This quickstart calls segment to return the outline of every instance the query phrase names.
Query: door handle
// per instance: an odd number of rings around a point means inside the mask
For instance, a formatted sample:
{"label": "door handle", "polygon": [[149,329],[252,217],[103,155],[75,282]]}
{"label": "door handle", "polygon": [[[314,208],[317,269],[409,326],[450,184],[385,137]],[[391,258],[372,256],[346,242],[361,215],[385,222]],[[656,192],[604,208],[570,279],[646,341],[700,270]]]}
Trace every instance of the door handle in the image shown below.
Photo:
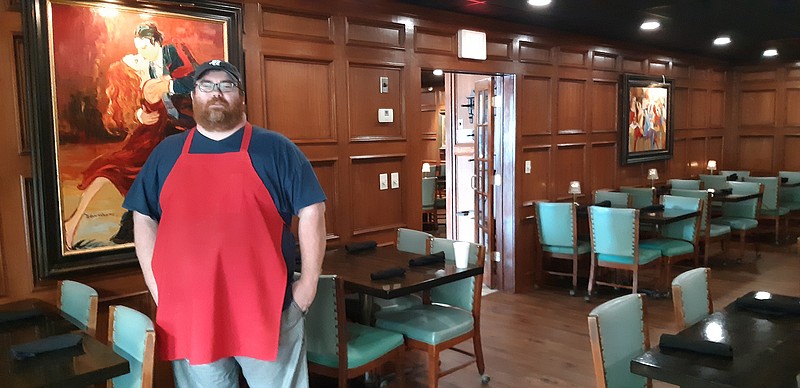
{"label": "door handle", "polygon": [[477,183],[477,176],[473,175],[471,178],[470,185],[473,190],[477,190],[476,181]]}

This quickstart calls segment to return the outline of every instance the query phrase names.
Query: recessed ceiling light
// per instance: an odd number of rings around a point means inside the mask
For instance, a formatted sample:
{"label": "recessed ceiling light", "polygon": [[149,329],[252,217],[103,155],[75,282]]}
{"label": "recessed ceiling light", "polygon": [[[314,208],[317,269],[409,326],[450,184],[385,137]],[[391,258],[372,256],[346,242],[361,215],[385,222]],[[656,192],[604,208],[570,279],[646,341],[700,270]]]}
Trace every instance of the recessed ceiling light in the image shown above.
{"label": "recessed ceiling light", "polygon": [[764,50],[764,51],[762,55],[765,57],[774,57],[778,55],[778,53],[777,49],[771,48]]}
{"label": "recessed ceiling light", "polygon": [[443,75],[443,70],[441,69],[436,69],[432,72],[434,76],[439,76]]}
{"label": "recessed ceiling light", "polygon": [[546,6],[550,4],[552,0],[527,0],[528,4],[532,6],[541,7]]}
{"label": "recessed ceiling light", "polygon": [[658,21],[654,20],[646,20],[641,24],[640,28],[644,30],[654,30],[659,28],[660,27],[660,23]]}
{"label": "recessed ceiling light", "polygon": [[720,36],[716,38],[713,43],[715,45],[726,45],[730,43],[731,43],[731,41],[730,37],[726,36]]}
{"label": "recessed ceiling light", "polygon": [[431,86],[430,88],[429,86],[427,90],[429,91],[433,91],[434,88]]}

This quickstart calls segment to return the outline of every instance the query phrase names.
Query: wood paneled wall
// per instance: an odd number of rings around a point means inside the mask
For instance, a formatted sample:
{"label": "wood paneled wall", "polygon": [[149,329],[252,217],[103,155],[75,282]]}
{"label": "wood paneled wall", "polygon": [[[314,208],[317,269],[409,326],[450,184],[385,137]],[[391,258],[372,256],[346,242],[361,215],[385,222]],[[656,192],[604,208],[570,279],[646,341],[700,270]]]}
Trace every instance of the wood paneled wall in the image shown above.
{"label": "wood paneled wall", "polygon": [[732,85],[733,92],[731,117],[732,125],[726,136],[727,146],[725,150],[727,163],[721,166],[725,169],[736,169],[749,170],[756,175],[774,175],[781,170],[800,171],[800,153],[795,151],[800,144],[800,66],[795,64],[790,66],[754,67],[735,69]]}

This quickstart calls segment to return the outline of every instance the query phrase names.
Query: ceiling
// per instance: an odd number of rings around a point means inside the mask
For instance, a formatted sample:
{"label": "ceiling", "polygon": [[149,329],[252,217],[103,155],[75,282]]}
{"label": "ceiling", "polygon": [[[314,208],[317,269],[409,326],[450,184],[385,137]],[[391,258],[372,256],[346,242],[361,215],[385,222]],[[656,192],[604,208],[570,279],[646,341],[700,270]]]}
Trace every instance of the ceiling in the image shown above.
{"label": "ceiling", "polygon": [[[751,65],[765,63],[787,63],[800,62],[800,0],[687,0],[677,1],[655,0],[553,0],[550,5],[543,7],[534,7],[527,4],[526,0],[400,0],[406,3],[520,23],[557,30],[599,37],[722,60],[732,65]],[[662,24],[659,30],[643,31],[638,27],[646,19],[656,19]],[[713,46],[712,41],[722,34],[730,36],[732,42],[726,46]],[[762,52],[768,48],[776,48],[780,52],[776,58],[762,58]]]}

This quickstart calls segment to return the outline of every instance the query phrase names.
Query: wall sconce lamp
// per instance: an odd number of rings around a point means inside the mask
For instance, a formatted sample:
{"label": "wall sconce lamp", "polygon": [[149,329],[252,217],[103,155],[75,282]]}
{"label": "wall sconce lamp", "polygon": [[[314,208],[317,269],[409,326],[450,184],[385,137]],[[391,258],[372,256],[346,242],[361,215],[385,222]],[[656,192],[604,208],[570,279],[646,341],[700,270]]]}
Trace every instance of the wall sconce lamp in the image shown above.
{"label": "wall sconce lamp", "polygon": [[647,179],[651,180],[651,188],[655,188],[654,184],[655,180],[659,179],[659,178],[657,170],[658,169],[652,168],[648,170],[648,172]]}
{"label": "wall sconce lamp", "polygon": [[462,104],[461,107],[466,107],[468,110],[468,115],[469,123],[471,124],[473,123],[474,115],[474,105],[475,93],[474,89],[473,89],[470,96],[467,96],[467,104]]}
{"label": "wall sconce lamp", "polygon": [[569,185],[568,193],[573,195],[573,202],[577,207],[577,195],[582,194],[581,189],[581,185],[579,181],[571,181]]}
{"label": "wall sconce lamp", "polygon": [[717,168],[717,162],[714,160],[709,160],[707,164],[707,169],[710,170],[710,174],[714,176],[714,172]]}

